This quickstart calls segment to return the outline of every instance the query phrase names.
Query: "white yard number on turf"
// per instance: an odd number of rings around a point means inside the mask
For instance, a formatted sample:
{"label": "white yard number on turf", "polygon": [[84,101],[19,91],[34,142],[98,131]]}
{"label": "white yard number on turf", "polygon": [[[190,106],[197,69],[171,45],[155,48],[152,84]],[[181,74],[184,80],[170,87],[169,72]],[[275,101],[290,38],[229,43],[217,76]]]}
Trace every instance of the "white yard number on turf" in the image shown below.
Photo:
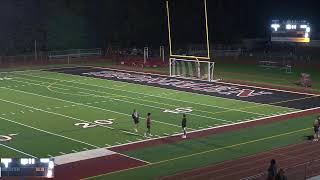
{"label": "white yard number on turf", "polygon": [[111,125],[113,124],[113,120],[115,119],[110,119],[106,120],[97,120],[92,123],[78,123],[74,124],[77,126],[81,126],[83,128],[93,128],[97,126]]}
{"label": "white yard number on turf", "polygon": [[13,139],[11,136],[7,135],[0,135],[0,142],[4,142],[9,141]]}
{"label": "white yard number on turf", "polygon": [[186,107],[188,108],[177,108],[173,110],[169,110],[169,109],[162,111],[164,112],[177,114],[184,113],[188,113],[192,112],[192,108],[190,107]]}

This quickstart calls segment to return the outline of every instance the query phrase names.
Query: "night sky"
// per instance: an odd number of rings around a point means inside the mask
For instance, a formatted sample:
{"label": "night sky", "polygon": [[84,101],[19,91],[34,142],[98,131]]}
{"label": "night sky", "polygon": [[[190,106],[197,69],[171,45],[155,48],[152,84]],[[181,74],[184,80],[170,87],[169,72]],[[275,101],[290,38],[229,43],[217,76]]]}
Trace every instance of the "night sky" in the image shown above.
{"label": "night sky", "polygon": [[[29,52],[32,50],[34,40],[37,40],[40,49],[45,50],[83,48],[105,47],[109,44],[117,44],[123,46],[145,46],[145,45],[157,47],[161,44],[167,44],[167,25],[164,0],[0,0],[0,19],[1,23],[0,38],[0,54],[5,55]],[[268,37],[269,25],[272,19],[303,19],[308,20],[312,24],[313,32],[320,30],[320,4],[318,0],[213,0],[208,0],[210,34],[211,40],[215,43],[232,43],[239,42],[244,38]],[[201,1],[199,0],[183,0],[186,7],[193,1]],[[189,19],[179,16],[182,24]],[[196,31],[198,28],[191,28],[188,32]],[[181,10],[181,13],[187,13]]]}

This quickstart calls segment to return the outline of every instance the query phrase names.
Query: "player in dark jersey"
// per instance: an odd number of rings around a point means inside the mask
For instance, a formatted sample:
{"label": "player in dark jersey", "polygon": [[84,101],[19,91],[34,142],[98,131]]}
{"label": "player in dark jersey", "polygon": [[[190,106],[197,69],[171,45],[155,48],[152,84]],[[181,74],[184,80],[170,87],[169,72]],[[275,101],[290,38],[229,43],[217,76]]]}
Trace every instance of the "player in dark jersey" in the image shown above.
{"label": "player in dark jersey", "polygon": [[319,130],[320,116],[318,116],[316,120],[315,120],[313,125],[314,127],[314,140],[312,141],[318,141],[319,139]]}
{"label": "player in dark jersey", "polygon": [[183,130],[183,134],[182,138],[186,138],[187,132],[186,134],[186,129],[187,123],[186,114],[183,114],[182,122],[181,125]]}
{"label": "player in dark jersey", "polygon": [[151,133],[151,113],[149,113],[148,112],[146,121],[147,125],[147,132],[143,135],[146,137],[148,136],[146,135],[152,136]]}
{"label": "player in dark jersey", "polygon": [[137,113],[136,109],[134,109],[132,114],[132,118],[134,122],[135,126],[134,130],[137,132],[138,132],[139,118],[140,117],[138,111]]}

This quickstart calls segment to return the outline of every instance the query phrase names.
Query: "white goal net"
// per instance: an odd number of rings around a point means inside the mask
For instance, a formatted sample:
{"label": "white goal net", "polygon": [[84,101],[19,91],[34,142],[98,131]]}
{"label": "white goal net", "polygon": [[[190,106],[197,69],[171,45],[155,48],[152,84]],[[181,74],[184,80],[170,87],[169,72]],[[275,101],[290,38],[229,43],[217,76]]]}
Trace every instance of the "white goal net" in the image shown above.
{"label": "white goal net", "polygon": [[212,81],[213,79],[214,66],[214,62],[206,61],[193,60],[185,59],[170,58],[170,76],[173,77],[179,77],[183,78],[194,79]]}

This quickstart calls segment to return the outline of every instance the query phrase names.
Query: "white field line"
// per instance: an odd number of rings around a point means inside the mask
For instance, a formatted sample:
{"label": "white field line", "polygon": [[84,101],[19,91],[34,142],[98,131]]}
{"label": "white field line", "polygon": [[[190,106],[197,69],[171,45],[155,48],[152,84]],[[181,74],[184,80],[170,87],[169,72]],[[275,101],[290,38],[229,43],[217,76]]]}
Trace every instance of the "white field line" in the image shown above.
{"label": "white field line", "polygon": [[[91,123],[91,122],[77,118],[69,116],[62,114],[49,111],[44,110],[42,109],[36,108],[31,106],[18,103],[11,101],[5,100],[0,98],[0,102],[1,101],[8,103],[13,104],[20,106],[25,107],[39,111],[44,112],[46,113],[55,115],[70,119],[71,119],[82,122]],[[100,125],[98,125],[109,129],[115,129],[113,128],[108,126]]]}
{"label": "white field line", "polygon": [[[46,78],[34,75],[24,74],[18,74],[20,75],[29,76],[43,79],[52,80],[58,80],[58,81],[71,83],[96,87],[113,90],[121,91],[129,93],[137,94],[145,96],[154,97],[162,99],[171,100],[179,102],[188,103],[202,106],[218,108],[226,110],[242,112],[250,114],[262,115],[266,115],[249,111],[245,111],[240,109],[235,109],[224,107],[206,104],[197,103],[188,101],[181,100],[177,99],[154,95],[141,93],[137,92],[120,89],[103,86],[96,85],[92,84],[82,83],[75,81],[70,81],[53,78]],[[59,84],[60,86],[77,88],[89,91],[98,92],[102,93],[101,91],[93,90],[72,86],[65,85]],[[241,101],[242,102],[257,104],[261,106],[268,106],[279,107],[274,105],[257,103],[253,102]],[[17,78],[21,79],[38,82],[44,82],[20,77],[19,77]],[[213,98],[212,97],[216,98],[220,98],[221,97],[211,96],[209,97]],[[195,93],[191,93],[195,95],[200,95],[196,93]],[[286,108],[289,109],[295,110],[297,109],[290,108]],[[124,96],[133,99],[135,98],[133,98],[128,96]],[[232,99],[233,100],[239,101],[241,100]],[[225,98],[221,98],[223,99],[232,100]],[[112,93],[108,93],[104,92],[106,94],[110,94]],[[178,92],[180,92],[176,90],[172,90]],[[190,92],[182,91],[188,93]],[[14,81],[18,81],[16,80],[11,80]],[[158,87],[153,87],[156,88],[160,88]],[[208,96],[210,95],[206,95],[204,96]],[[201,110],[197,110],[200,111],[201,113]],[[115,81],[118,82],[120,81]],[[141,84],[136,84],[139,85]],[[169,89],[164,89],[167,90]],[[202,111],[205,112],[207,111]]]}
{"label": "white field line", "polygon": [[[97,107],[95,106],[91,106],[86,104],[80,103],[75,102],[53,97],[47,96],[42,95],[28,92],[14,89],[4,87],[0,87],[0,88],[9,90],[23,93],[36,96],[47,98],[70,103],[79,105],[88,107],[105,111],[110,112],[117,114],[128,116],[132,117],[131,116],[131,115],[119,112],[106,109]],[[172,124],[160,121],[154,120],[152,121],[155,122],[168,125],[170,126],[181,127],[178,125]],[[31,83],[29,84],[32,84],[40,86],[39,84]],[[22,82],[21,80],[20,82]]]}
{"label": "white field line", "polygon": [[[125,90],[123,89],[113,88],[105,86],[94,85],[94,84],[83,83],[73,80],[71,81],[60,79],[43,77],[34,75],[27,74],[23,74],[19,73],[19,75],[21,75],[33,77],[50,80],[55,80],[63,82],[67,82],[77,84],[85,85],[94,87],[98,87],[104,89],[108,89],[130,93],[153,97],[169,100],[170,100],[187,103],[204,106],[211,107],[219,108],[227,110],[233,110],[247,113],[251,113],[246,111],[236,109],[232,109],[224,107],[217,106],[206,104],[199,103],[182,100],[160,96],[148,94]],[[181,91],[170,89],[170,90],[180,92],[190,93],[194,95],[208,96],[208,97],[220,99],[237,101],[265,106],[270,106],[279,108],[279,106],[274,106],[276,105],[258,103],[254,102],[250,102],[241,100],[226,98],[208,95],[203,94],[193,93],[185,91]],[[104,82],[109,81],[116,82],[113,80],[103,79],[91,77],[87,77],[85,78],[87,78],[99,80],[104,80]],[[162,89],[168,90],[169,89],[153,86],[151,87],[155,88]],[[67,74],[67,75],[79,77],[80,75],[75,75]],[[136,84],[135,85],[141,86],[145,86],[147,85]],[[124,83],[128,83],[129,82],[125,82],[117,81],[118,82]],[[296,110],[298,109],[290,108],[286,108],[289,109]],[[80,77],[84,78],[86,77],[81,75]]]}
{"label": "white field line", "polygon": [[24,155],[26,155],[30,157],[37,158],[37,157],[22,151],[11,147],[3,144],[1,142],[0,145],[1,146],[14,151],[20,153]]}
{"label": "white field line", "polygon": [[[252,120],[244,121],[230,124],[226,125],[221,125],[213,127],[197,130],[191,131],[187,133],[189,134],[195,133],[197,132],[209,130],[221,128],[230,126],[235,125],[245,124],[248,123],[262,120],[272,118],[288,115],[293,114],[304,112],[312,110],[320,109],[320,107],[316,107],[318,108],[313,108],[305,110],[302,110],[294,112],[290,112],[285,114],[272,116],[260,118]],[[121,147],[122,146],[133,144],[150,141],[151,140],[163,139],[165,138],[177,136],[181,135],[181,133],[177,134],[174,134],[170,136],[164,136],[157,138],[147,139],[139,141],[138,141],[131,143],[126,143],[121,145],[117,145],[108,147],[109,148]]]}
{"label": "white field line", "polygon": [[[166,77],[170,78],[170,76],[168,75],[159,74],[155,73],[151,73],[135,71],[125,70],[112,68],[95,66],[85,65],[81,65],[83,66],[64,67],[50,68],[35,70],[33,70],[9,71],[5,73],[24,72],[41,72],[44,70],[64,69],[71,68],[69,69],[80,68],[85,68],[104,69],[116,71],[132,73],[148,75],[154,75],[162,77]],[[254,88],[270,90],[282,92],[286,92],[290,93],[307,95],[314,96],[318,96],[317,94],[301,92],[292,91],[288,90],[277,89],[264,87],[249,85],[240,84],[234,83],[230,83],[221,81],[217,81],[214,83],[234,85],[245,87],[250,87]],[[198,80],[196,81],[200,81],[208,83],[208,81],[204,80]],[[183,80],[185,78],[174,77],[177,79],[181,79]],[[51,73],[57,73],[55,72],[45,71]],[[104,79],[95,78],[95,79],[104,80]],[[91,79],[93,77],[86,77]],[[78,75],[74,75],[72,76],[76,76]],[[124,83],[126,82],[121,82]],[[237,100],[240,101],[242,100]]]}
{"label": "white field line", "polygon": [[[135,98],[127,96],[110,93],[84,88],[74,86],[70,86],[62,84],[58,84],[58,86],[61,86],[66,87],[79,89],[83,90],[90,91],[98,93],[108,94],[114,96],[119,96],[128,98],[147,102],[152,102],[150,101],[139,98]],[[249,114],[253,114],[263,116],[268,116],[267,114],[263,114],[254,112],[240,110],[238,109],[224,108],[217,106],[215,107],[219,107],[221,109],[227,109],[231,111],[235,111],[242,112]],[[123,101],[128,103],[142,105],[134,101],[127,101],[113,98],[109,96],[103,96],[99,95],[99,96],[120,101]],[[158,104],[174,107],[178,107],[180,106],[163,103],[157,102],[153,102],[151,103]],[[39,83],[44,81],[33,80],[25,78],[17,77],[20,79],[22,79],[30,81]],[[91,95],[92,96],[97,96],[96,94],[92,94],[84,92],[80,92],[78,93],[85,94],[85,96]],[[205,111],[197,109],[193,109],[196,111],[212,114],[212,112]],[[201,117],[201,115],[199,115],[192,113],[188,113],[188,114]],[[214,118],[216,120],[230,122],[232,121],[230,121]],[[149,105],[143,104],[144,106],[148,106]],[[208,117],[204,117],[206,118],[213,119],[209,117]],[[56,92],[59,93],[64,94],[64,93],[60,92]],[[67,94],[72,94],[70,93],[65,93]],[[40,85],[43,86],[45,85]],[[150,104],[149,106],[151,107]],[[156,107],[159,108],[161,107]],[[163,109],[165,110],[164,107]],[[17,81],[16,79],[15,81]],[[19,82],[21,82],[20,80]],[[53,91],[55,92],[57,91]],[[79,96],[81,96],[80,94]],[[213,114],[215,114],[214,112]]]}
{"label": "white field line", "polygon": [[[298,92],[286,90],[276,89],[264,87],[255,86],[251,85],[244,85],[235,83],[231,83],[223,82],[219,81],[214,83],[220,84],[237,85],[237,86],[248,87],[262,89],[276,91],[281,92],[285,92],[297,94],[307,95],[314,96],[319,96],[316,94],[310,93]],[[120,71],[124,72],[140,74],[149,75],[155,75],[163,77],[167,77],[170,78],[170,76],[161,74],[153,73],[149,73],[141,72],[126,70],[117,69],[104,67],[90,66],[86,66],[84,67],[89,67],[99,69],[106,69],[116,71]],[[207,82],[207,83],[209,82],[204,80],[200,80],[198,81]],[[185,78],[180,78],[174,77],[177,79],[183,79]],[[58,69],[60,68],[55,68]]]}
{"label": "white field line", "polygon": [[94,145],[78,140],[71,138],[61,135],[51,132],[44,130],[34,127],[21,123],[17,122],[16,121],[1,117],[0,118],[0,119],[13,123],[32,129],[42,132],[47,133],[45,134],[49,134],[51,135],[60,137],[66,139],[76,142],[87,145],[88,146],[94,147],[95,148],[99,148],[98,146]]}
{"label": "white field line", "polygon": [[141,161],[147,164],[153,164],[150,162],[146,161],[132,157],[121,153],[117,153],[125,157],[139,161]]}
{"label": "white field line", "polygon": [[[0,117],[0,119],[10,122],[26,127],[42,132],[52,135],[60,137],[66,139],[83,144],[99,149],[101,147],[94,145],[78,140],[61,135],[44,130],[37,128],[21,123],[11,120],[6,118]],[[0,143],[0,145],[13,150],[24,154],[32,157],[36,158],[36,157],[23,152],[12,148],[8,146],[6,146]],[[120,153],[116,153],[126,157],[137,160],[138,161],[144,162],[148,164],[150,164],[151,163],[137,158],[131,157]]]}
{"label": "white field line", "polygon": [[[139,103],[135,102],[129,101],[113,98],[107,96],[103,96],[94,94],[86,93],[89,95],[95,97],[99,97],[108,99],[112,99],[116,101],[124,102],[132,104],[135,104],[147,107],[153,108],[155,109],[166,110],[166,108],[163,108],[155,106],[144,104]],[[193,116],[201,117],[203,118],[210,119],[220,121],[232,123],[232,121],[216,118],[204,116],[192,113],[185,113]]]}

